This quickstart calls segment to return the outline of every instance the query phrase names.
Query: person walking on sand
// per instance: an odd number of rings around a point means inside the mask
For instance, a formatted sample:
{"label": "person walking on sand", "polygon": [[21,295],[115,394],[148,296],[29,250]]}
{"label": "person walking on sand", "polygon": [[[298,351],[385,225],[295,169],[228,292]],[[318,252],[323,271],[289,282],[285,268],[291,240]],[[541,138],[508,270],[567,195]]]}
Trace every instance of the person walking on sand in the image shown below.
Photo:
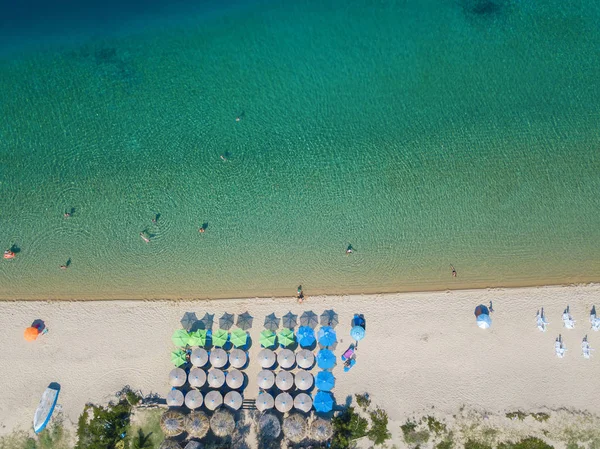
{"label": "person walking on sand", "polygon": [[297,299],[299,304],[301,304],[304,300],[304,296],[302,287],[300,284],[297,289]]}
{"label": "person walking on sand", "polygon": [[457,277],[457,273],[453,265],[450,265],[452,272],[452,277]]}

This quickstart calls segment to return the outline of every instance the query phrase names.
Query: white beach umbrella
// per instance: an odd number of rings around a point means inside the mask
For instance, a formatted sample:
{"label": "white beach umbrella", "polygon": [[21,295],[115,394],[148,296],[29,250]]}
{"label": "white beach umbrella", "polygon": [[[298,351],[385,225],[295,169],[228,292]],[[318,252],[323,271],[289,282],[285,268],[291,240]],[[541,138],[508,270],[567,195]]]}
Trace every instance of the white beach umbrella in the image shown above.
{"label": "white beach umbrella", "polygon": [[295,376],[295,383],[296,387],[300,390],[307,390],[312,387],[314,380],[313,376],[310,372],[303,370],[299,370]]}
{"label": "white beach umbrella", "polygon": [[220,388],[225,382],[225,377],[224,372],[220,370],[215,368],[211,368],[208,373],[207,378],[208,385],[212,388]]}
{"label": "white beach umbrella", "polygon": [[192,389],[186,393],[185,398],[185,406],[191,410],[198,408],[202,405],[203,401],[203,396],[198,390]]}
{"label": "white beach umbrella", "polygon": [[295,356],[293,352],[289,349],[282,349],[277,356],[277,360],[279,364],[281,367],[286,369],[290,368],[294,365],[295,361]]}
{"label": "white beach umbrella", "polygon": [[205,366],[208,361],[209,357],[207,351],[203,348],[195,348],[192,352],[190,358],[190,362],[191,362],[193,366],[200,367]]}
{"label": "white beach umbrella", "polygon": [[294,408],[308,413],[311,409],[313,404],[312,399],[308,394],[304,393],[299,393],[294,399]]}
{"label": "white beach umbrella", "polygon": [[239,392],[235,391],[230,391],[225,395],[224,400],[224,404],[234,410],[239,410],[242,405],[243,400],[242,396]]}
{"label": "white beach umbrella", "polygon": [[260,364],[262,368],[271,368],[274,364],[276,360],[276,356],[274,352],[271,350],[266,348],[261,350],[258,354],[258,359]]}
{"label": "white beach umbrella", "polygon": [[182,406],[184,403],[184,396],[182,392],[178,390],[174,389],[172,389],[168,394],[166,400],[168,406],[172,406],[177,407]]}
{"label": "white beach umbrella", "polygon": [[307,349],[303,349],[296,354],[296,361],[299,367],[304,369],[308,369],[312,367],[314,363],[315,358],[313,352]]}
{"label": "white beach umbrella", "polygon": [[210,410],[214,410],[223,404],[223,399],[221,393],[215,390],[212,390],[207,393],[204,398],[204,404],[206,408]]}
{"label": "white beach umbrella", "polygon": [[228,359],[227,354],[222,348],[214,348],[210,354],[210,361],[211,365],[215,368],[220,368],[224,367],[227,363]]}
{"label": "white beach umbrella", "polygon": [[278,388],[283,391],[286,391],[293,387],[294,381],[293,375],[287,371],[279,371],[276,376],[276,380],[275,382]]}
{"label": "white beach umbrella", "polygon": [[226,382],[228,386],[232,389],[236,389],[241,387],[243,385],[244,381],[244,376],[240,371],[236,369],[232,369],[227,373],[226,378]]}
{"label": "white beach umbrella", "polygon": [[260,388],[265,389],[271,388],[274,385],[275,381],[275,377],[273,372],[269,370],[264,370],[260,371],[257,377],[257,383]]}
{"label": "white beach umbrella", "polygon": [[180,368],[176,368],[172,370],[171,369],[169,376],[169,382],[171,386],[178,387],[182,386],[185,384],[187,376],[184,370]]}
{"label": "white beach umbrella", "polygon": [[241,368],[245,365],[247,361],[247,357],[244,351],[236,348],[231,351],[229,355],[229,361],[232,367],[237,368]]}
{"label": "white beach umbrella", "polygon": [[268,393],[264,392],[260,392],[257,397],[256,402],[256,406],[259,411],[263,411],[274,407],[274,399],[272,395]]}
{"label": "white beach umbrella", "polygon": [[196,367],[190,370],[188,377],[188,381],[191,386],[196,387],[201,387],[205,384],[207,376],[205,371],[200,368]]}
{"label": "white beach umbrella", "polygon": [[293,406],[294,402],[292,397],[289,393],[283,392],[276,396],[275,403],[275,408],[279,411],[283,413],[288,412]]}

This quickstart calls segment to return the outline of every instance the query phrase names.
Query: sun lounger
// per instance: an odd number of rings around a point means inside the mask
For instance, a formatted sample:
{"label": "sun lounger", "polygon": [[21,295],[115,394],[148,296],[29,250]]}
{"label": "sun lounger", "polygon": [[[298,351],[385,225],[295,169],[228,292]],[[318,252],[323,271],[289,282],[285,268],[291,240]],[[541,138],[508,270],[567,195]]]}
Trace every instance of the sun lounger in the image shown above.
{"label": "sun lounger", "polygon": [[596,314],[591,314],[590,317],[591,326],[594,331],[599,331],[600,329],[600,318],[597,317]]}
{"label": "sun lounger", "polygon": [[562,317],[565,328],[569,329],[573,329],[575,325],[575,321],[569,313],[565,311]]}
{"label": "sun lounger", "polygon": [[341,356],[341,360],[345,362],[353,357],[355,353],[355,347],[353,343]]}
{"label": "sun lounger", "polygon": [[347,363],[344,364],[344,372],[348,372],[356,363],[356,359],[354,358],[350,358]]}
{"label": "sun lounger", "polygon": [[543,309],[537,313],[536,318],[537,322],[537,326],[540,331],[545,332],[547,329],[547,325],[549,324],[544,314]]}
{"label": "sun lounger", "polygon": [[562,358],[563,358],[565,353],[566,349],[563,344],[558,338],[555,343],[555,352],[557,357]]}

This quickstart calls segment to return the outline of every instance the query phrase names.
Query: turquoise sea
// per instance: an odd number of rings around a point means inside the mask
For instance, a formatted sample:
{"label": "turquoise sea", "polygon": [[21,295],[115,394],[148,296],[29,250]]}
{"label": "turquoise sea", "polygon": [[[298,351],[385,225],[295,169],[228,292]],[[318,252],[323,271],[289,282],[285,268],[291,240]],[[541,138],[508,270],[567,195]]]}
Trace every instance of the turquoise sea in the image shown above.
{"label": "turquoise sea", "polygon": [[[293,295],[301,283],[306,294],[375,292],[549,284],[600,281],[600,3],[589,0],[311,0],[245,1],[228,3],[157,5],[139,12],[133,7],[119,14],[76,11],[61,22],[59,12],[45,21],[23,20],[11,30],[4,29],[0,53],[0,247],[17,247],[16,259],[0,261],[0,299],[203,298]],[[144,230],[151,241],[146,244],[139,235]],[[451,263],[459,275],[451,277]]]}

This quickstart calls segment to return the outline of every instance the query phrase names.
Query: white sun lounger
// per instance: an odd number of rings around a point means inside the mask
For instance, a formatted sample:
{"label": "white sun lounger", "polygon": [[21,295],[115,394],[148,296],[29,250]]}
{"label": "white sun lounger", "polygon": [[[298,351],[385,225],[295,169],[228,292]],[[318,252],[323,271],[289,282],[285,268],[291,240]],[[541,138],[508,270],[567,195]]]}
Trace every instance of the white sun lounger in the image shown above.
{"label": "white sun lounger", "polygon": [[572,317],[569,312],[564,312],[562,317],[563,321],[564,327],[568,329],[573,329],[575,325],[575,319],[574,321]]}
{"label": "white sun lounger", "polygon": [[594,331],[599,331],[600,329],[600,318],[598,318],[595,314],[591,314],[590,317],[591,326]]}
{"label": "white sun lounger", "polygon": [[583,340],[581,345],[582,349],[582,354],[584,358],[588,359],[590,358],[592,349],[591,348],[588,341],[587,340],[587,335]]}
{"label": "white sun lounger", "polygon": [[545,332],[547,329],[547,325],[549,324],[545,317],[542,308],[542,312],[538,311],[537,315],[536,316],[537,326],[540,331]]}
{"label": "white sun lounger", "polygon": [[562,358],[563,358],[565,353],[566,349],[562,343],[562,342],[557,340],[555,343],[555,352],[557,357]]}

